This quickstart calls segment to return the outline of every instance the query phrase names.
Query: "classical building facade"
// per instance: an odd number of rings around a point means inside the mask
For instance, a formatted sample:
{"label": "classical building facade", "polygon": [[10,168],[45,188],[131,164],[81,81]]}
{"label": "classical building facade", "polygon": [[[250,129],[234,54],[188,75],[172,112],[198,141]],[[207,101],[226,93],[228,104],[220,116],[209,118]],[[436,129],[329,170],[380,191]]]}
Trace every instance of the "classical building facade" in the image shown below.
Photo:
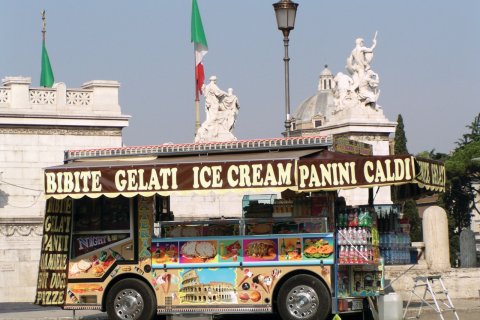
{"label": "classical building facade", "polygon": [[113,81],[92,81],[85,83],[80,89],[69,89],[62,83],[55,84],[53,88],[31,88],[31,79],[26,77],[6,77],[0,87],[0,255],[0,302],[33,301],[36,287],[36,280],[41,243],[42,225],[45,201],[43,197],[43,168],[63,163],[64,151],[68,149],[99,148],[118,147],[122,146],[122,129],[128,126],[130,117],[122,114],[118,99],[119,82]]}

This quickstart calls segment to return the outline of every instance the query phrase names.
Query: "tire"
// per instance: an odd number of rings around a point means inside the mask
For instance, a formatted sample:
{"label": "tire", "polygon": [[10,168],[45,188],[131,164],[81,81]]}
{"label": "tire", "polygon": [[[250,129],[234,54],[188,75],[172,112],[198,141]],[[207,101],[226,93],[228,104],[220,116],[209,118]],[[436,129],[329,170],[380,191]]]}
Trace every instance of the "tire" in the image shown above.
{"label": "tire", "polygon": [[108,293],[106,303],[107,303],[106,308],[109,319],[116,320],[124,319],[135,320],[152,320],[156,315],[156,298],[154,293],[146,283],[136,279],[124,279],[113,285]]}
{"label": "tire", "polygon": [[279,315],[284,320],[324,320],[329,314],[331,310],[331,297],[329,291],[322,281],[311,275],[302,274],[291,277],[281,286],[276,304]]}

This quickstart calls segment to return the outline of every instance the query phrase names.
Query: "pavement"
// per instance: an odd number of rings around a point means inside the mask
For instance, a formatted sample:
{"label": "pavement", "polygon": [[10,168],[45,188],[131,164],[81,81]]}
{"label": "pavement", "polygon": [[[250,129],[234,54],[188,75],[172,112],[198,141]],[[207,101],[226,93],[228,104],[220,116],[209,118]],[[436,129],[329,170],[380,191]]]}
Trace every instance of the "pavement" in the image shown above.
{"label": "pavement", "polygon": [[[22,320],[26,319],[49,320],[68,320],[72,319],[81,320],[108,320],[107,314],[94,310],[78,310],[74,313],[70,310],[63,310],[57,307],[42,307],[28,303],[0,303],[0,320]],[[476,320],[480,319],[480,299],[454,299],[453,303],[461,320]],[[425,306],[419,318],[420,320],[441,319],[432,309]],[[211,320],[211,316],[172,316],[170,320]],[[249,315],[243,315],[241,316],[226,316],[222,319],[254,320],[258,320],[259,316]],[[357,315],[341,315],[341,320],[348,320],[361,319],[361,316]],[[408,316],[414,316],[418,310],[418,304],[414,304],[413,308],[409,308]],[[450,310],[444,314],[444,320],[456,319]],[[278,317],[272,316],[262,316],[261,319],[279,319]]]}

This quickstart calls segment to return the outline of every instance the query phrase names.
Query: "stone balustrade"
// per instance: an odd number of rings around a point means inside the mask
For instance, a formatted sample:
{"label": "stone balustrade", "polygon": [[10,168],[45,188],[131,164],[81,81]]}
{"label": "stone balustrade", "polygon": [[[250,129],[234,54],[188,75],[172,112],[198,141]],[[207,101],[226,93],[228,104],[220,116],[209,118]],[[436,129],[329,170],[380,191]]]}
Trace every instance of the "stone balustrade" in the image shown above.
{"label": "stone balustrade", "polygon": [[0,113],[20,113],[31,114],[40,113],[44,114],[47,112],[58,114],[89,115],[108,116],[121,116],[121,110],[118,101],[118,95],[119,83],[115,81],[96,80],[84,83],[81,88],[76,89],[67,89],[65,83],[55,83],[52,88],[31,87],[31,77],[7,77],[2,80],[2,85],[0,88]]}

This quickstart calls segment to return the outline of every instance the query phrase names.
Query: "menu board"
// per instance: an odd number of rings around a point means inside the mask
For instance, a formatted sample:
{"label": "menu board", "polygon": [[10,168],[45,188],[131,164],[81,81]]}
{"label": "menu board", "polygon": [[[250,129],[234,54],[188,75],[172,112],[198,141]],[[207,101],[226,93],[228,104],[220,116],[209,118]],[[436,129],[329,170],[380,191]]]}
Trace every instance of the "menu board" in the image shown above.
{"label": "menu board", "polygon": [[41,246],[41,251],[38,276],[36,297],[34,303],[38,305],[63,305],[65,302],[65,297],[67,285],[68,267],[68,256],[70,240],[70,233],[72,217],[72,200],[68,198],[63,200],[51,199],[47,200],[46,210],[43,228],[43,234]]}
{"label": "menu board", "polygon": [[333,233],[318,233],[316,234],[304,234],[277,236],[248,237],[204,237],[199,240],[191,238],[178,241],[172,239],[162,240],[153,238],[151,249],[153,268],[160,268],[169,265],[170,268],[195,267],[207,266],[212,268],[228,265],[232,266],[245,265],[279,265],[302,264],[306,265],[316,263],[312,260],[321,260],[323,264],[334,264],[334,244]]}

